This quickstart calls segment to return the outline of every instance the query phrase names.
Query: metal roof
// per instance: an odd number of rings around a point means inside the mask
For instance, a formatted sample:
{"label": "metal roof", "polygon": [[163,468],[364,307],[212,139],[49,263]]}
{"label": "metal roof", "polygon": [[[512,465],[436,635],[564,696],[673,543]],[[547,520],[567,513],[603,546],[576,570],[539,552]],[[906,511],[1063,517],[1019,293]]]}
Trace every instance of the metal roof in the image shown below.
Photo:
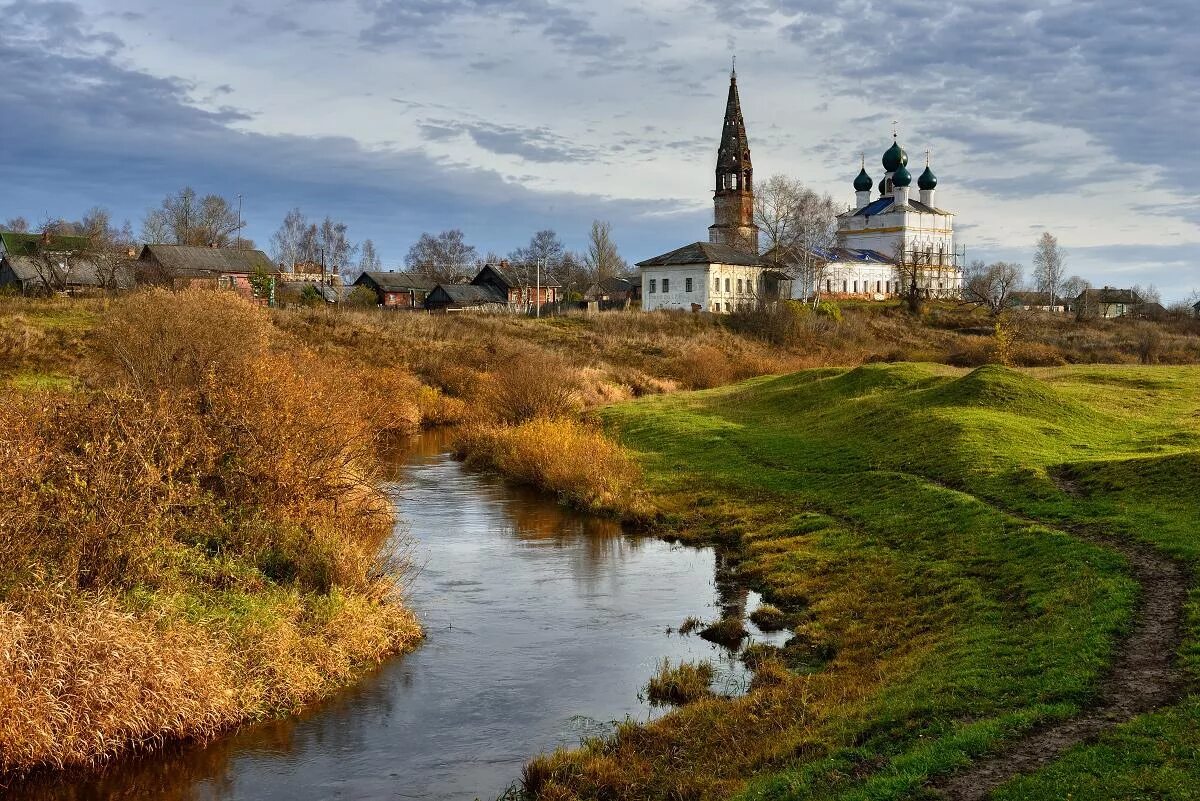
{"label": "metal roof", "polygon": [[361,273],[353,284],[358,285],[364,284],[364,279],[368,279],[385,292],[401,292],[413,290],[428,292],[438,285],[437,280],[427,275],[415,272],[370,271]]}
{"label": "metal roof", "polygon": [[454,305],[461,305],[506,304],[507,299],[492,287],[469,284],[438,284],[429,298],[439,291],[445,294]]}
{"label": "metal roof", "polygon": [[760,257],[725,244],[702,242],[696,242],[638,263],[637,267],[707,264],[725,264],[741,266],[767,266],[766,262]]}
{"label": "metal roof", "polygon": [[[890,212],[901,210],[895,207],[895,200],[893,195],[878,198],[865,206],[853,212],[850,216],[861,216],[868,217]],[[933,214],[943,216],[951,216],[949,212],[930,206],[910,198],[903,210],[913,211],[918,213]]]}
{"label": "metal roof", "polygon": [[[48,265],[54,274],[54,280],[59,286],[76,287],[103,287],[109,274],[93,261],[74,259],[68,264],[64,262]],[[40,262],[35,257],[25,256],[4,255],[3,262],[8,264],[13,273],[22,283],[31,282],[43,283],[43,275],[48,266]],[[118,289],[131,289],[134,285],[134,271],[128,262],[123,261],[112,267],[111,286]]]}
{"label": "metal roof", "polygon": [[199,274],[226,273],[249,274],[259,271],[276,272],[276,267],[263,251],[257,250],[157,244],[146,244],[139,258],[143,261],[155,260],[163,269],[175,274]]}
{"label": "metal roof", "polygon": [[[526,271],[535,277],[531,279],[523,277],[512,269],[511,265],[501,265],[488,263],[484,266],[471,282],[474,283],[479,281],[481,276],[490,271],[509,289],[517,289],[535,286],[538,282],[538,278],[535,272],[536,268],[525,266]],[[547,270],[542,270],[540,274],[540,286],[547,288],[555,288],[562,286]]]}

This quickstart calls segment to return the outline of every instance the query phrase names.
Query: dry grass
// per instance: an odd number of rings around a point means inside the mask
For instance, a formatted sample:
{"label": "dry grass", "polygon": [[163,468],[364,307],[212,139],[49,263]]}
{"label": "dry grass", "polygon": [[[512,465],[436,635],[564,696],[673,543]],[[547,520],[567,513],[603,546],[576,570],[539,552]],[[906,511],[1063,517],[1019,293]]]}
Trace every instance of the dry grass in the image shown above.
{"label": "dry grass", "polygon": [[651,677],[645,689],[646,696],[653,706],[682,706],[711,695],[710,686],[714,676],[713,666],[708,662],[701,662],[697,664],[685,663],[673,666],[669,659],[664,659],[658,666],[656,673]]}
{"label": "dry grass", "polygon": [[555,493],[571,504],[597,512],[615,513],[630,518],[640,517],[646,510],[640,491],[641,473],[625,450],[594,428],[567,418],[537,418],[519,425],[477,425],[460,430],[455,441],[455,449],[473,465],[496,470],[515,480]]}
{"label": "dry grass", "polygon": [[[413,429],[420,421],[420,385],[403,371],[383,369],[367,373],[323,358],[294,343],[281,342],[265,313],[226,293],[154,292],[129,297],[108,309],[95,335],[97,358],[91,387],[75,392],[5,392],[0,407],[15,422],[0,439],[0,476],[9,491],[0,518],[0,618],[0,773],[19,773],[42,766],[94,765],[125,749],[149,747],[166,739],[206,737],[236,722],[295,708],[349,681],[360,669],[417,641],[421,630],[397,597],[404,566],[388,556],[394,521],[389,503],[375,482],[375,438],[383,431]],[[353,408],[375,408],[377,416],[337,413]]]}

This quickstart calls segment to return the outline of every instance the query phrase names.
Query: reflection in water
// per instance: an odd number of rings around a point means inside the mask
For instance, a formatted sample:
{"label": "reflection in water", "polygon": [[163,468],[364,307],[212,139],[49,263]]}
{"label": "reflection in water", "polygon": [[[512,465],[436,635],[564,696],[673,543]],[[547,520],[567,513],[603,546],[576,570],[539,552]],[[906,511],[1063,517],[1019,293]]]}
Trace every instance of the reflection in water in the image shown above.
{"label": "reflection in water", "polygon": [[718,668],[718,689],[734,693],[747,679],[735,657],[698,638],[666,634],[691,614],[711,619],[732,608],[744,612],[748,598],[711,551],[624,536],[615,522],[576,514],[536,494],[466,471],[446,455],[437,434],[419,438],[394,477],[396,502],[415,543],[414,556],[421,570],[412,582],[411,601],[426,625],[427,641],[415,652],[388,664],[362,682],[302,716],[256,725],[203,747],[184,747],[116,764],[100,777],[36,783],[13,791],[10,797],[37,799],[287,799],[491,799],[505,790],[531,755],[611,730],[611,722],[630,716],[642,721],[659,714],[638,697],[659,660],[711,659]]}

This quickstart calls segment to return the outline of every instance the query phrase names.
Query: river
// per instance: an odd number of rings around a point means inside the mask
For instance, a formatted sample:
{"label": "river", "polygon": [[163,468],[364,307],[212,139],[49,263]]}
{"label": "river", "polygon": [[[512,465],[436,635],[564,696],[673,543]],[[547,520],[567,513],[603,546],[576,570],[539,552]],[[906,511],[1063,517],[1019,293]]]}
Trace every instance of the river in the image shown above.
{"label": "river", "polygon": [[722,580],[716,552],[625,534],[616,522],[573,512],[538,494],[468,470],[445,453],[443,438],[435,433],[416,439],[396,467],[392,489],[402,521],[397,541],[407,540],[416,569],[409,581],[408,600],[422,619],[428,638],[416,651],[388,663],[349,690],[297,716],[252,726],[203,746],[182,747],[113,764],[102,774],[83,780],[53,779],[13,791],[13,799],[198,799],[217,801],[313,801],[320,799],[420,799],[424,801],[494,799],[519,778],[522,765],[534,754],[612,731],[613,722],[630,717],[644,722],[662,713],[639,696],[660,660],[710,659],[718,669],[717,691],[742,692],[748,676],[734,655],[695,636],[672,633],[690,615],[712,620],[728,609],[752,610],[757,597]]}

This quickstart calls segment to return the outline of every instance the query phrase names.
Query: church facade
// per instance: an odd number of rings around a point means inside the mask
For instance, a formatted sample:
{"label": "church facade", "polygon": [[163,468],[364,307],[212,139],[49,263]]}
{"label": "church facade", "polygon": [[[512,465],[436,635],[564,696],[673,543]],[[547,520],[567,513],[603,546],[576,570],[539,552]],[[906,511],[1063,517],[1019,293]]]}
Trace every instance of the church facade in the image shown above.
{"label": "church facade", "polygon": [[736,72],[732,72],[715,171],[714,218],[707,242],[695,242],[638,263],[642,278],[642,309],[646,311],[666,309],[728,313],[740,307],[756,304],[764,295],[775,296],[778,291],[776,276],[759,255],[759,230],[754,221],[753,167],[738,89]]}
{"label": "church facade", "polygon": [[[823,268],[813,271],[810,285],[794,281],[791,296],[797,299],[815,296],[855,297],[881,300],[911,291],[911,286],[901,286],[901,275],[910,285],[915,280],[918,290],[928,298],[959,298],[963,289],[963,268],[961,255],[955,245],[952,214],[936,205],[936,189],[938,182],[928,162],[917,180],[918,197],[912,197],[912,181],[907,154],[895,139],[881,159],[885,173],[876,188],[866,169],[865,160],[854,182],[856,205],[837,217],[836,248],[813,250]],[[872,198],[872,189],[878,188],[878,197]]]}
{"label": "church facade", "polygon": [[761,252],[755,210],[753,167],[735,70],[731,77],[715,171],[714,218],[707,242],[696,242],[638,263],[642,278],[642,309],[648,311],[667,309],[728,313],[740,307],[779,297],[807,299],[817,296],[882,300],[902,294],[900,275],[917,280],[921,292],[929,297],[960,298],[963,287],[962,259],[954,241],[953,214],[936,206],[937,179],[928,163],[917,181],[918,196],[913,197],[907,154],[895,139],[883,156],[884,175],[877,187],[866,169],[865,158],[854,184],[856,204],[836,218],[836,246],[809,249],[802,261],[818,268],[789,269],[787,259],[765,259]]}

